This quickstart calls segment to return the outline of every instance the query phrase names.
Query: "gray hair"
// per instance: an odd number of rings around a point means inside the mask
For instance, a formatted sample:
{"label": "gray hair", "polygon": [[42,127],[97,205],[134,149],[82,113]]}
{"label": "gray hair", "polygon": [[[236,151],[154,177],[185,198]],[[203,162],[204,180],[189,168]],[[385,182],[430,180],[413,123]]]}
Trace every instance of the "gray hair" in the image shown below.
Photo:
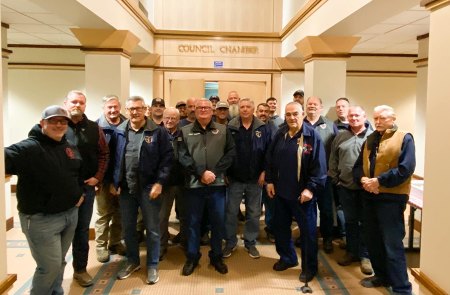
{"label": "gray hair", "polygon": [[128,108],[129,103],[132,102],[141,101],[144,107],[145,106],[146,106],[144,98],[140,96],[133,96],[129,97],[126,101],[126,105]]}
{"label": "gray hair", "polygon": [[110,94],[105,96],[102,99],[103,105],[112,100],[115,100],[119,102],[120,105],[120,101],[117,95]]}
{"label": "gray hair", "polygon": [[389,117],[396,118],[396,115],[393,108],[387,105],[379,105],[374,108],[374,112],[377,113],[386,112],[386,113]]}

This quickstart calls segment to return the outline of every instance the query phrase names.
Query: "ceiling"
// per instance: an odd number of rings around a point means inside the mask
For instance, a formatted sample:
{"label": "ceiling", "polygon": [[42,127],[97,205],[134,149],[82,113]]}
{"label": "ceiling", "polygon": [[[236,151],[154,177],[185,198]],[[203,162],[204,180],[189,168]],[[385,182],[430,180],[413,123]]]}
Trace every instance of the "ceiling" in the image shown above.
{"label": "ceiling", "polygon": [[[31,0],[1,0],[1,22],[9,24],[10,27],[7,32],[7,44],[47,45],[80,45],[78,41],[69,29],[76,27],[72,22],[37,5]],[[418,50],[417,36],[428,33],[429,29],[429,12],[424,8],[418,5],[359,32],[354,35],[361,36],[359,43],[353,48],[352,53],[385,54],[417,54]]]}

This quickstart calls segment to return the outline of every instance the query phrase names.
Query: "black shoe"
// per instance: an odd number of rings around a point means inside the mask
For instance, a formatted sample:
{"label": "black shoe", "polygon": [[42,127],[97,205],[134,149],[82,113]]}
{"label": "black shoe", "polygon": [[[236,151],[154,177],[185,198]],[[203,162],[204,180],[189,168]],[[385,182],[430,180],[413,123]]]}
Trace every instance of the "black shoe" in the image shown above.
{"label": "black shoe", "polygon": [[275,241],[275,237],[273,233],[272,234],[272,230],[271,232],[267,226],[264,229],[264,230],[266,233],[267,240],[272,243],[276,242]]}
{"label": "black shoe", "polygon": [[224,274],[228,273],[228,268],[226,264],[224,263],[222,259],[220,259],[215,262],[211,262],[211,265],[213,265],[216,271],[217,271],[222,274]]}
{"label": "black shoe", "polygon": [[167,247],[166,249],[162,249],[160,250],[159,261],[163,261],[165,258],[167,254]]}
{"label": "black shoe", "polygon": [[295,239],[294,244],[297,248],[301,248],[301,241],[300,237],[299,237]]}
{"label": "black shoe", "polygon": [[283,271],[289,268],[296,267],[298,264],[298,262],[297,262],[293,264],[289,264],[281,260],[278,260],[273,266],[273,270],[278,271]]}
{"label": "black shoe", "polygon": [[108,251],[109,250],[111,254],[117,254],[121,256],[125,256],[126,254],[126,247],[121,243],[117,243],[119,244],[112,245],[108,247]]}
{"label": "black shoe", "polygon": [[332,239],[324,239],[323,244],[323,249],[325,253],[329,254],[333,252],[334,250],[333,246]]}
{"label": "black shoe", "polygon": [[315,276],[317,272],[312,272],[302,271],[299,277],[299,280],[304,283],[306,282],[310,282]]}
{"label": "black shoe", "polygon": [[383,279],[376,276],[372,276],[372,277],[365,278],[360,281],[360,283],[363,287],[368,288],[384,287],[388,287],[390,286],[387,281]]}
{"label": "black shoe", "polygon": [[177,234],[177,235],[172,238],[172,243],[174,244],[178,244],[182,242],[182,237],[180,233]]}
{"label": "black shoe", "polygon": [[183,267],[182,271],[182,275],[184,276],[188,276],[192,274],[197,266],[199,261],[187,260]]}
{"label": "black shoe", "polygon": [[202,246],[209,245],[210,243],[210,239],[208,233],[206,233],[201,237],[200,241],[200,245]]}

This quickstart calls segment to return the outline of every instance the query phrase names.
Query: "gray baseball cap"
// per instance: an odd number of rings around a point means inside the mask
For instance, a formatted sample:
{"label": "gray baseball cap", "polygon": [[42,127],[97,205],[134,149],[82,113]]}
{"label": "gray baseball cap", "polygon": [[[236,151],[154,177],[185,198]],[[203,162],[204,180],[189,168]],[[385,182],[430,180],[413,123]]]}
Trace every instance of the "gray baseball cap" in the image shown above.
{"label": "gray baseball cap", "polygon": [[49,119],[53,117],[64,117],[70,120],[70,118],[67,112],[63,107],[57,105],[53,105],[48,107],[42,112],[42,119],[46,119],[45,120]]}

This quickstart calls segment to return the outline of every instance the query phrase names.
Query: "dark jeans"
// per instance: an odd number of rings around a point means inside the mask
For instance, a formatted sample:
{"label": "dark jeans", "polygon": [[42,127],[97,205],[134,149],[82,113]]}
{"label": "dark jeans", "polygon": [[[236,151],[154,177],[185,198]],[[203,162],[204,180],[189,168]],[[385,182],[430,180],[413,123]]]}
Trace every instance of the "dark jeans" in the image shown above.
{"label": "dark jeans", "polygon": [[201,234],[200,232],[201,222],[205,206],[207,207],[209,220],[211,225],[211,248],[209,255],[211,262],[214,263],[222,258],[222,240],[225,236],[225,210],[226,190],[225,186],[210,187],[194,188],[186,190],[187,214],[188,231],[187,232],[187,246],[186,255],[188,260],[197,261],[201,258],[200,249],[200,242]]}
{"label": "dark jeans", "polygon": [[265,223],[269,233],[274,234],[273,225],[274,205],[274,200],[267,195],[266,186],[265,184],[262,190],[262,201],[264,205],[265,211]]}
{"label": "dark jeans", "polygon": [[169,219],[173,204],[174,200],[177,200],[178,204],[179,212],[180,229],[180,233],[182,233],[185,222],[183,206],[180,205],[180,202],[183,198],[183,186],[168,186],[164,187],[161,195],[162,203],[160,213],[160,228],[161,254],[167,250],[169,237],[168,224],[169,226]]}
{"label": "dark jeans", "polygon": [[122,224],[125,243],[127,248],[126,255],[129,263],[140,264],[139,249],[138,236],[136,228],[138,212],[138,208],[140,208],[142,213],[144,227],[146,231],[147,261],[146,262],[147,268],[157,269],[159,263],[160,247],[160,225],[159,216],[162,200],[161,196],[155,199],[148,198],[151,187],[140,192],[131,194],[127,189],[123,189],[120,195],[120,206],[122,218]]}
{"label": "dark jeans", "polygon": [[78,213],[78,221],[73,240],[72,245],[73,263],[73,267],[75,272],[81,272],[86,271],[88,261],[89,249],[89,227],[93,212],[93,206],[95,198],[95,187],[86,185],[83,187],[84,195],[84,201],[79,208]]}
{"label": "dark jeans", "polygon": [[341,186],[337,186],[337,192],[339,196],[340,202],[344,211],[347,245],[347,253],[349,253],[354,257],[365,258],[369,257],[367,249],[363,242],[362,233],[363,203],[362,205],[363,194],[363,190],[352,190]]}
{"label": "dark jeans", "polygon": [[318,267],[318,261],[317,222],[317,207],[315,198],[308,202],[301,204],[297,199],[293,200],[289,200],[275,196],[274,227],[276,251],[280,255],[280,259],[288,264],[296,264],[298,260],[295,248],[291,236],[291,231],[292,217],[294,217],[300,229],[301,250],[301,267],[304,272],[316,274]]}
{"label": "dark jeans", "polygon": [[[401,199],[402,196],[391,194],[380,194],[376,195],[364,192],[363,205],[363,235],[368,249],[375,275],[388,282],[392,287],[393,292],[411,294],[411,284],[408,278],[406,261],[403,240],[405,234],[404,215],[404,211],[406,207],[406,198]],[[397,200],[392,200],[393,195]],[[391,196],[391,200],[386,198]]]}
{"label": "dark jeans", "polygon": [[317,201],[318,207],[320,211],[320,232],[323,239],[326,240],[332,239],[333,233],[333,225],[334,221],[333,212],[333,191],[332,187],[331,178],[327,177],[326,183],[324,189],[319,191],[317,195]]}

